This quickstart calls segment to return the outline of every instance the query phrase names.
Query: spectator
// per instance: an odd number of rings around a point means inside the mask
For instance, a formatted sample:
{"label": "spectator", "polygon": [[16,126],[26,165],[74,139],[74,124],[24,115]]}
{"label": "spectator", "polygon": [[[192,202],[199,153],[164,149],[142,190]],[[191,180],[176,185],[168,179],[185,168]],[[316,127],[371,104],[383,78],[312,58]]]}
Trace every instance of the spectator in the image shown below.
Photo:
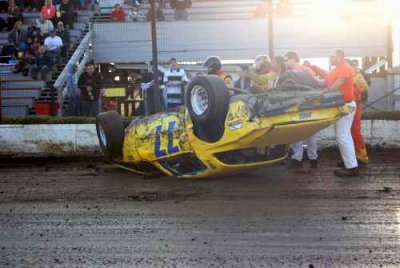
{"label": "spectator", "polygon": [[186,20],[188,17],[187,9],[191,7],[192,3],[191,0],[171,0],[170,3],[170,5],[172,9],[175,9],[174,15],[174,19],[177,20]]}
{"label": "spectator", "polygon": [[364,79],[367,83],[368,87],[371,86],[371,80],[369,76],[366,72],[359,68],[359,64],[358,60],[354,59],[355,60],[352,60],[351,64],[355,70],[356,71],[357,71],[362,75]]}
{"label": "spectator", "polygon": [[222,70],[222,64],[221,59],[217,56],[210,56],[204,61],[203,66],[203,67],[207,68],[207,74],[216,75],[220,77],[225,83],[229,88],[233,88],[233,82],[231,78],[232,77],[228,75],[223,71]]}
{"label": "spectator", "polygon": [[271,61],[269,57],[269,56],[262,54],[255,57],[255,70],[253,71],[249,71],[248,74],[251,80],[251,84],[250,91],[254,93],[262,93],[266,91],[273,86],[273,83],[276,77],[276,73],[272,71],[271,66]]}
{"label": "spectator", "polygon": [[52,30],[50,33],[50,36],[49,36],[45,39],[44,44],[45,45],[48,52],[55,57],[57,63],[58,61],[59,63],[59,58],[61,54],[63,46],[63,42],[61,38],[60,37],[56,35],[56,30]]}
{"label": "spectator", "polygon": [[35,38],[34,36],[29,44],[28,48],[23,55],[23,57],[19,59],[18,63],[15,67],[15,71],[16,73],[21,72],[26,77],[29,73],[29,66],[34,64],[35,60],[35,56],[38,52],[39,46],[40,48],[40,43],[39,39],[36,35]]}
{"label": "spectator", "polygon": [[82,111],[84,116],[96,116],[99,112],[99,102],[100,90],[102,86],[102,79],[99,73],[95,71],[95,66],[93,62],[91,62],[86,64],[85,68],[85,72],[80,76],[78,82],[78,86],[81,91],[81,99]]}
{"label": "spectator", "polygon": [[[159,2],[155,2],[156,16],[156,20],[159,21],[164,21],[165,19],[165,17],[158,3]],[[151,21],[152,11],[150,8],[146,16],[146,20],[148,21]]]}
{"label": "spectator", "polygon": [[40,32],[41,39],[47,37],[50,33],[50,32],[54,30],[54,26],[52,22],[49,20],[44,19],[40,14],[40,18],[36,21],[36,27],[39,28]]}
{"label": "spectator", "polygon": [[68,98],[68,116],[80,116],[81,114],[81,103],[80,99],[81,97],[81,92],[79,88],[78,87],[77,66],[71,63],[70,62],[67,66],[68,75],[67,76],[66,91]]}
{"label": "spectator", "polygon": [[294,70],[300,71],[304,71],[308,73],[312,76],[315,77],[316,75],[314,71],[309,67],[305,65],[301,65],[300,63],[300,59],[297,53],[293,51],[292,51],[285,53],[285,60],[287,60],[287,64],[289,68],[289,69]]}
{"label": "spectator", "polygon": [[7,19],[7,30],[10,31],[11,31],[17,21],[19,20],[23,22],[23,17],[20,8],[16,5],[14,0],[10,0],[9,2],[8,11],[9,16]]}
{"label": "spectator", "polygon": [[166,108],[168,108],[183,104],[184,92],[184,87],[189,81],[187,77],[184,69],[180,68],[175,58],[171,58],[169,65],[169,69],[165,70],[164,77],[163,81],[165,86],[163,97],[164,95],[164,101]]}
{"label": "spectator", "polygon": [[340,118],[334,125],[336,140],[338,144],[340,152],[343,162],[338,164],[338,169],[334,170],[334,175],[344,177],[357,176],[359,172],[354,145],[351,133],[351,128],[355,113],[356,105],[354,93],[354,71],[352,67],[345,62],[345,56],[343,50],[338,49],[331,52],[330,57],[332,64],[337,67],[329,73],[325,80],[325,84],[329,90],[342,92],[344,104],[353,110],[348,114]]}
{"label": "spectator", "polygon": [[69,0],[62,0],[59,10],[61,14],[60,19],[67,28],[68,26],[68,29],[73,29],[73,24],[75,16],[74,8],[72,4]]}
{"label": "spectator", "polygon": [[141,12],[138,4],[135,4],[131,6],[127,16],[127,21],[134,22],[146,21],[144,16]]}
{"label": "spectator", "polygon": [[116,4],[110,15],[112,21],[125,21],[125,13],[121,6],[122,5]]}
{"label": "spectator", "polygon": [[368,165],[369,161],[366,147],[362,133],[361,129],[362,109],[362,104],[363,96],[368,89],[368,83],[364,78],[358,67],[358,60],[355,65],[354,62],[349,61],[348,64],[354,64],[352,66],[354,70],[355,74],[354,78],[355,96],[355,100],[357,105],[353,121],[351,128],[351,132],[354,143],[358,164],[364,165]]}
{"label": "spectator", "polygon": [[30,12],[35,12],[40,9],[40,7],[39,0],[24,0],[24,5],[25,11]]}
{"label": "spectator", "polygon": [[60,37],[62,41],[63,44],[61,56],[65,58],[70,47],[70,32],[64,28],[64,25],[62,21],[59,21],[57,25],[57,30],[56,35]]}
{"label": "spectator", "polygon": [[54,24],[54,19],[56,19],[56,7],[52,4],[52,0],[45,0],[45,4],[42,8],[40,13],[41,17],[47,20],[51,20]]}
{"label": "spectator", "polygon": [[8,11],[8,7],[9,3],[8,5],[8,0],[0,0],[0,13],[1,13],[5,12],[4,13]]}
{"label": "spectator", "polygon": [[245,65],[241,65],[238,69],[239,77],[234,86],[235,88],[244,89],[248,89],[250,86],[251,81],[247,74],[249,69],[248,66]]}
{"label": "spectator", "polygon": [[47,82],[51,80],[52,79],[48,76],[51,72],[53,65],[53,60],[50,54],[46,51],[46,47],[44,46],[40,46],[38,50],[38,53],[35,55],[34,64],[29,68],[30,76],[31,77],[36,80],[38,78],[38,74],[40,74],[40,79],[41,79]]}
{"label": "spectator", "polygon": [[13,30],[9,33],[8,38],[8,43],[15,48],[16,51],[20,51],[22,52],[26,51],[27,47],[27,41],[28,33],[24,28],[23,30],[23,25],[21,21],[17,21],[14,26]]}

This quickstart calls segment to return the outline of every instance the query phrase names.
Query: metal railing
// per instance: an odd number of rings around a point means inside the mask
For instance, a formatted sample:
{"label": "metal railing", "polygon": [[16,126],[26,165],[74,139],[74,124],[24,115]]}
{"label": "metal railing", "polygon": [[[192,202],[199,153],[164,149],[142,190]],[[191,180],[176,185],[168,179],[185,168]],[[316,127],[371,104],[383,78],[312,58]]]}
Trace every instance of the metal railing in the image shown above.
{"label": "metal railing", "polygon": [[[55,108],[55,93],[57,93],[58,100],[57,100],[60,105],[60,108],[58,114],[60,116],[62,116],[62,105],[64,100],[63,97],[63,91],[66,84],[68,73],[68,64],[78,64],[77,74],[78,78],[84,71],[86,63],[92,60],[92,51],[93,31],[90,26],[89,31],[82,40],[80,44],[77,48],[74,53],[69,60],[67,64],[55,82],[53,86],[52,103]],[[56,113],[54,111],[53,115]],[[53,111],[56,109],[52,109]]]}

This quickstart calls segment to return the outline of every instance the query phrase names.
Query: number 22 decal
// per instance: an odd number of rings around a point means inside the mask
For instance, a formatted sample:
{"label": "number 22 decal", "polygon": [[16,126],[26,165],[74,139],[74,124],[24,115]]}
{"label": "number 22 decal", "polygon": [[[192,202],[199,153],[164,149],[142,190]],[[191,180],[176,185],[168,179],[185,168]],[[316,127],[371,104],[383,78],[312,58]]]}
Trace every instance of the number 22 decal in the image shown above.
{"label": "number 22 decal", "polygon": [[161,149],[161,137],[162,125],[158,125],[156,128],[156,139],[154,147],[154,149],[156,157],[162,157],[167,155],[167,150],[169,155],[170,154],[178,152],[179,152],[179,147],[173,145],[173,130],[175,126],[176,123],[177,122],[173,121],[168,123],[168,144],[167,149]]}

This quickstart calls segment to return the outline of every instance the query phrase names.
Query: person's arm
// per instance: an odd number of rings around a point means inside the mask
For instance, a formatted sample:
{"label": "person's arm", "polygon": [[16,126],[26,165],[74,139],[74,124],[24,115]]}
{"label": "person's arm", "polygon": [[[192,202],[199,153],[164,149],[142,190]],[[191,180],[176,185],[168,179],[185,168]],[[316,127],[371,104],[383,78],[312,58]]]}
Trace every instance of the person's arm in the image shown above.
{"label": "person's arm", "polygon": [[347,78],[343,76],[341,77],[340,77],[327,89],[334,91],[338,91],[343,84],[345,83]]}
{"label": "person's arm", "polygon": [[8,39],[8,43],[13,46],[15,45],[14,31],[10,33],[9,32]]}

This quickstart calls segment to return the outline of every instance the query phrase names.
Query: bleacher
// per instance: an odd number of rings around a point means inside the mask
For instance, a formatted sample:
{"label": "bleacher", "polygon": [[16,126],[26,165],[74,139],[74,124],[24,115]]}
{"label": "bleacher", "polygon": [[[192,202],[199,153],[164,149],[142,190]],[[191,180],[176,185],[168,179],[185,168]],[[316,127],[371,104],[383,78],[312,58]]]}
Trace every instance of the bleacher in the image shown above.
{"label": "bleacher", "polygon": [[[23,76],[21,73],[15,74],[11,72],[13,66],[7,65],[0,65],[0,72],[2,116],[25,116],[31,114],[36,114],[35,104],[50,104],[57,97],[54,93],[43,80],[34,80],[27,76]],[[70,30],[71,41],[73,49],[68,55],[70,57],[88,30],[88,23],[94,15],[94,11],[78,10],[77,22],[74,23],[74,29]],[[25,28],[30,23],[39,18],[39,12],[30,12],[28,13],[24,13],[25,23]],[[7,44],[8,33],[0,33],[0,44]],[[60,71],[56,68],[54,68],[52,75],[53,80],[49,84],[51,85],[59,75]],[[5,17],[5,14],[0,14],[0,16]]]}

